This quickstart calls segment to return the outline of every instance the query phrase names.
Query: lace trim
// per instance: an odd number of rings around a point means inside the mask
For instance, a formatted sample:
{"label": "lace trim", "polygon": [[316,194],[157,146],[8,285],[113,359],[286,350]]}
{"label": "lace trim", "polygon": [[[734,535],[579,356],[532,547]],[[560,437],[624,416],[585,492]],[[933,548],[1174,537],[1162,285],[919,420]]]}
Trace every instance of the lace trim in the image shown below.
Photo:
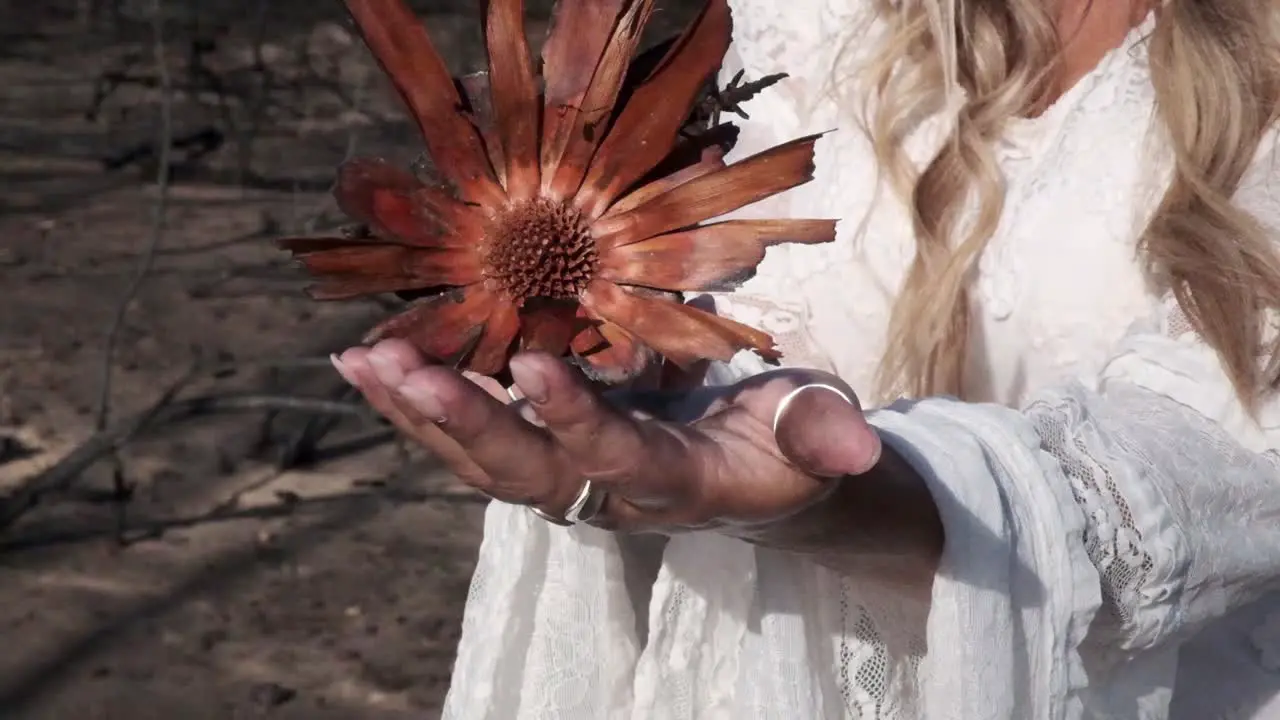
{"label": "lace trim", "polygon": [[1096,458],[1097,436],[1085,437],[1091,424],[1080,404],[1068,400],[1058,404],[1036,403],[1027,408],[1027,414],[1040,435],[1045,450],[1059,460],[1075,500],[1086,516],[1085,550],[1100,575],[1104,604],[1095,620],[1106,636],[1121,638],[1120,647],[1130,648],[1137,644],[1136,620],[1141,613],[1168,599],[1167,592],[1149,600],[1143,592],[1151,583],[1155,560],[1146,547],[1148,539],[1138,524],[1128,499],[1109,468],[1110,458]]}

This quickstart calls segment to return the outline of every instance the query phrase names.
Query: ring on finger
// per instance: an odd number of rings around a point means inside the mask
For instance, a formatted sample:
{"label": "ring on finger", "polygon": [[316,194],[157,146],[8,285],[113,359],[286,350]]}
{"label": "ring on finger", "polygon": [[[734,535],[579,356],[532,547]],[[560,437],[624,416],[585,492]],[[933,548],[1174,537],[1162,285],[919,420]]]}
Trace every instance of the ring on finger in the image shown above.
{"label": "ring on finger", "polygon": [[518,402],[521,398],[517,393],[517,386],[513,384],[505,388],[505,391],[509,398],[513,402]]}
{"label": "ring on finger", "polygon": [[814,389],[824,390],[835,394],[852,406],[854,403],[851,397],[841,389],[831,385],[822,383],[809,383],[798,387],[790,391],[780,400],[775,412],[772,423],[772,432],[776,436],[781,421],[795,399],[804,391]]}
{"label": "ring on finger", "polygon": [[604,504],[607,497],[607,492],[596,490],[591,480],[584,479],[583,484],[575,498],[562,517],[558,517],[535,506],[528,506],[529,510],[534,514],[545,521],[563,527],[567,527],[592,520],[600,511]]}

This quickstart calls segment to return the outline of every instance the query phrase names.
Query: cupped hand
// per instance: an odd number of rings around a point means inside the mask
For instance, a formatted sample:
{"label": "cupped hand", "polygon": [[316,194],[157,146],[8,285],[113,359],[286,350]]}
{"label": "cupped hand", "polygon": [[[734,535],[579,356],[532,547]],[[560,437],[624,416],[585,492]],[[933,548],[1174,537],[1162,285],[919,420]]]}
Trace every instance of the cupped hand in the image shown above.
{"label": "cupped hand", "polygon": [[[714,391],[698,411],[682,420],[658,416],[651,401],[629,406],[607,399],[592,389],[572,367],[546,354],[521,353],[510,362],[517,402],[494,380],[427,363],[406,342],[388,339],[372,347],[351,348],[334,360],[338,370],[393,424],[436,454],[461,480],[499,501],[532,505],[558,517],[571,505],[587,478],[608,497],[593,524],[626,530],[700,528],[731,524],[750,525],[782,519],[816,503],[832,490],[832,478],[865,473],[877,463],[881,452],[880,438],[867,422],[851,389],[832,374],[783,368]],[[774,431],[775,413],[788,395],[789,399]]]}

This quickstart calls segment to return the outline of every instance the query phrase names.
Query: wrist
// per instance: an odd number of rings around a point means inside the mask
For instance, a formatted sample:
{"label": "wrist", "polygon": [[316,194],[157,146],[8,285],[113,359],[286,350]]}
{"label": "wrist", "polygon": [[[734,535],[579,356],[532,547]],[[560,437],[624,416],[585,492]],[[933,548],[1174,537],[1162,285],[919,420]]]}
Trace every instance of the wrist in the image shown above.
{"label": "wrist", "polygon": [[722,532],[759,545],[800,554],[845,575],[881,582],[902,590],[927,592],[942,552],[943,530],[937,507],[923,479],[892,445],[885,443],[880,459],[869,472],[829,480],[830,490],[806,507],[782,519],[750,527],[723,527]]}

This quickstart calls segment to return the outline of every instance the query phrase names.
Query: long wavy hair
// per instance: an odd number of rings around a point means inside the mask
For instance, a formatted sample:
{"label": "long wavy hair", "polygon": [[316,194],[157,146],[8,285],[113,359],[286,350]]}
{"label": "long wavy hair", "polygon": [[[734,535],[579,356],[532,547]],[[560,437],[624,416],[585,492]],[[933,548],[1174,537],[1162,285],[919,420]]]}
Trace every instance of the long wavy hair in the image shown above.
{"label": "long wavy hair", "polygon": [[[1055,25],[1059,0],[873,0],[886,30],[884,43],[866,69],[870,74],[867,125],[883,173],[911,211],[918,250],[896,301],[890,321],[888,350],[880,368],[879,389],[885,396],[945,394],[961,395],[970,311],[972,269],[1001,218],[1005,190],[993,146],[1010,118],[1043,110],[1054,96],[1062,43]],[[1278,383],[1280,349],[1264,330],[1268,311],[1280,308],[1280,260],[1265,229],[1232,199],[1264,136],[1276,120],[1280,91],[1280,3],[1270,0],[1163,0],[1156,9],[1155,29],[1147,40],[1160,126],[1173,153],[1173,177],[1136,246],[1150,279],[1173,294],[1190,324],[1217,352],[1239,395],[1250,409]],[[956,86],[965,90],[950,139],[922,171],[909,160],[902,145],[922,121],[944,109]]]}

